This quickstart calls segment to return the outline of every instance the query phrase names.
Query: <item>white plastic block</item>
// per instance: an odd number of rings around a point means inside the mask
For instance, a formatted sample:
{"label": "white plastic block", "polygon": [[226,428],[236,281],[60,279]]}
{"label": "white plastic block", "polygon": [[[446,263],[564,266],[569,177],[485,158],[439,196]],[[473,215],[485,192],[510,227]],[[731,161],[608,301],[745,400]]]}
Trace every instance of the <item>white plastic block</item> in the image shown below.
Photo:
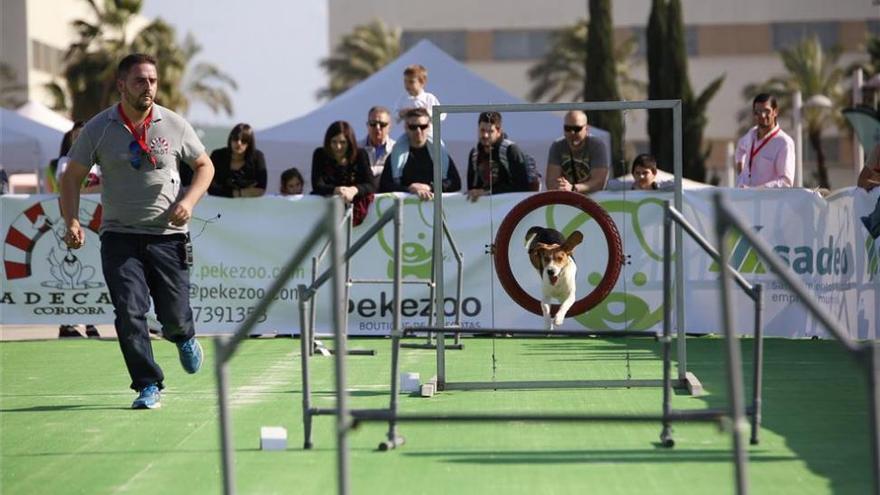
{"label": "white plastic block", "polygon": [[420,391],[420,374],[413,372],[404,372],[400,374],[400,393],[408,394]]}
{"label": "white plastic block", "polygon": [[287,429],[282,427],[263,426],[260,431],[261,435],[261,450],[273,451],[280,450],[286,450],[287,446]]}

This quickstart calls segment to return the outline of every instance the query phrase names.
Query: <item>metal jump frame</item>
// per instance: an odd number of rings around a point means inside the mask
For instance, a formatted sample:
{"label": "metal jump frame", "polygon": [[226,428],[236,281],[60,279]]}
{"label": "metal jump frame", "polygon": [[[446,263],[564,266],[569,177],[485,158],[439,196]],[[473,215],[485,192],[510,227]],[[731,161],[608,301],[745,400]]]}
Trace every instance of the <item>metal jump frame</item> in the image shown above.
{"label": "metal jump frame", "polygon": [[[569,421],[660,421],[663,425],[662,441],[665,446],[673,446],[669,425],[671,421],[680,419],[718,421],[724,417],[724,410],[673,411],[671,407],[671,290],[665,293],[664,327],[662,341],[664,345],[663,386],[664,407],[661,415],[532,414],[514,413],[509,414],[477,413],[455,414],[400,414],[397,410],[397,399],[393,396],[389,410],[355,411],[347,408],[345,387],[337,386],[337,443],[340,448],[348,448],[345,438],[350,430],[362,422],[389,422],[389,441],[380,446],[380,450],[387,450],[403,443],[403,437],[390,435],[394,425],[401,421],[423,422],[428,421],[468,422],[483,421],[537,421],[542,422]],[[746,457],[740,437],[739,424],[744,416],[741,361],[736,336],[731,326],[726,326],[725,330],[730,394],[729,415],[736,425],[733,431],[738,494],[747,494],[747,487],[744,482]],[[674,152],[676,179],[675,205],[681,208],[681,101],[675,100],[642,102],[605,102],[578,104],[540,105],[541,110],[612,110],[626,108],[671,108],[673,112],[675,141]],[[500,105],[496,106],[434,106],[432,119],[435,127],[435,156],[439,156],[440,136],[440,114],[445,112],[516,111],[534,111],[538,105]],[[445,327],[443,310],[437,313],[437,342],[438,388],[446,385],[444,351],[446,333],[473,333],[463,329],[450,329]],[[443,279],[441,230],[434,227],[434,261],[436,280],[440,281],[435,292],[436,302],[435,307],[443,307]],[[392,343],[392,395],[396,394],[399,366],[398,351],[405,331],[396,325],[391,333]],[[664,279],[668,281],[671,277],[672,216],[666,216],[664,227]],[[678,255],[675,286],[680,294],[677,301],[679,336],[683,334],[683,257]],[[346,495],[351,492],[347,451],[340,459],[337,470],[339,493]],[[442,203],[440,167],[435,167],[435,226],[442,223]],[[345,339],[337,336],[336,373],[345,376]],[[676,221],[675,246],[682,246],[682,224]],[[534,330],[515,330],[520,334],[546,334],[546,329]],[[679,363],[679,377],[682,381],[687,368],[681,365],[685,357],[682,352]],[[684,341],[681,337],[678,350],[683,351]],[[720,259],[725,260],[725,252],[722,248]],[[725,270],[729,269],[726,263],[721,263]],[[560,333],[585,333],[556,331]]]}
{"label": "metal jump frame", "polygon": [[[766,241],[757,236],[747,224],[735,214],[727,199],[720,193],[716,193],[714,200],[716,216],[716,232],[719,243],[720,256],[725,260],[729,254],[729,249],[723,239],[731,229],[735,229],[748,241],[758,254],[759,258],[769,266],[770,270],[790,287],[812,316],[816,318],[856,361],[864,370],[868,387],[868,416],[872,456],[873,494],[880,495],[880,362],[880,346],[874,341],[858,342],[851,338],[828,311],[821,307],[801,280],[792,274],[791,270],[783,264]],[[737,454],[737,467],[741,465],[740,458],[745,456],[740,433],[743,426],[743,410],[741,401],[743,385],[739,375],[729,374],[730,388],[740,392],[731,394],[730,412],[733,420],[735,446]],[[735,330],[730,287],[731,268],[726,264],[721,264],[721,291],[723,324],[727,334],[732,334]],[[738,489],[746,485],[746,473],[744,467],[736,472]],[[730,355],[736,355],[733,343],[728,341]],[[728,369],[740,365],[738,361],[728,362]]]}
{"label": "metal jump frame", "polygon": [[[444,218],[443,223],[443,230],[457,262],[457,300],[454,313],[455,321],[454,326],[459,327],[461,323],[461,314],[463,286],[463,255],[459,249],[452,235]],[[345,261],[345,274],[346,286],[345,301],[349,300],[351,286],[357,284],[393,284],[395,279],[355,279],[351,277],[350,260]],[[436,284],[432,266],[432,275],[430,279],[401,279],[402,284],[423,284],[429,287],[431,304],[427,327],[433,327],[433,320],[435,312],[435,304],[434,291]],[[312,298],[316,295],[320,284],[317,284],[319,266],[326,256],[330,245],[328,240],[318,254],[312,258],[311,273],[311,286],[315,291],[308,291]],[[351,243],[353,227],[353,217],[351,208],[347,207],[342,221],[346,226],[345,238],[347,251],[351,249]],[[319,349],[328,353],[334,352],[326,348],[316,339],[316,335],[314,331],[307,334],[310,342],[307,355],[312,356]],[[403,347],[413,348],[434,349],[432,333],[427,331],[426,342],[421,344],[407,343]],[[315,304],[309,304],[309,315],[310,329],[314,330],[316,324],[316,308]],[[371,350],[351,349],[347,353],[354,355],[374,355],[375,351]],[[463,347],[458,336],[449,348],[461,350]],[[347,327],[347,311],[346,313],[346,329]]]}
{"label": "metal jump frame", "polygon": [[[346,238],[347,249],[342,257],[333,256],[330,261],[331,269],[345,265],[345,283],[342,297],[334,298],[334,306],[345,305],[341,317],[342,325],[337,325],[334,333],[335,343],[335,354],[351,355],[347,348],[339,345],[340,336],[343,341],[347,341],[347,311],[348,293],[350,288],[349,265],[351,258],[374,236],[389,222],[394,221],[394,259],[393,264],[394,278],[380,283],[391,283],[393,287],[393,328],[399,328],[401,324],[402,265],[401,260],[402,252],[403,198],[397,197],[393,206],[352,245],[350,216]],[[318,289],[331,277],[330,268],[321,275],[313,278],[312,284],[308,286],[302,284],[298,286],[298,295],[301,329],[300,341],[301,349],[301,363],[303,394],[302,398],[304,449],[312,449],[312,417],[326,415],[338,415],[338,408],[318,408],[313,406],[310,365],[310,350],[314,350],[314,297]],[[396,411],[398,398],[398,381],[393,373],[391,379],[389,410]],[[389,420],[388,443],[395,445],[404,443],[396,431],[396,423]],[[399,349],[392,349],[392,369],[396,366]],[[313,258],[313,268],[317,266]],[[337,359],[337,363],[343,360]]]}
{"label": "metal jump frame", "polygon": [[[646,100],[635,101],[534,104],[461,105],[444,105],[434,106],[432,112],[432,122],[434,129],[434,156],[439,156],[442,131],[440,117],[442,113],[477,113],[487,111],[496,111],[501,113],[547,111],[590,110],[605,111],[640,109],[672,109],[673,123],[673,155],[675,178],[674,205],[681,212],[683,203],[682,190],[682,121],[680,100]],[[682,257],[677,257],[675,274],[676,306],[676,322],[678,326],[678,380],[675,386],[687,386],[689,390],[693,388],[694,375],[687,372],[686,344],[684,336],[684,305],[683,278],[684,266]],[[437,315],[436,326],[440,331],[436,340],[437,390],[470,389],[497,389],[500,382],[448,382],[446,370],[444,328],[448,328],[441,310]],[[444,296],[443,272],[441,231],[435,228],[433,232],[435,280],[439,282],[435,291],[436,307],[442,307]],[[442,184],[441,167],[434,167],[434,183],[437,190],[434,195],[434,225],[440,225],[442,217],[442,197],[438,184]],[[633,380],[624,386],[662,386],[662,380]],[[592,387],[621,386],[617,380],[605,383],[585,382],[575,386]],[[630,335],[653,336],[650,332],[617,331],[613,334],[619,336]],[[675,225],[675,245],[683,245],[681,225]],[[580,335],[607,335],[607,332],[580,331]],[[542,387],[542,382],[529,382],[528,388]],[[545,387],[559,387],[555,382],[544,382]],[[449,334],[471,333],[460,330]],[[505,333],[519,333],[514,330],[504,330]],[[482,333],[491,332],[491,329],[483,329]],[[512,385],[507,388],[519,388]]]}
{"label": "metal jump frame", "polygon": [[[224,494],[231,495],[235,493],[234,452],[229,402],[229,379],[228,362],[233,356],[241,342],[247,338],[260,316],[265,313],[274,300],[322,237],[326,235],[330,236],[332,256],[335,261],[343,259],[342,241],[338,221],[342,216],[342,206],[338,198],[327,202],[328,208],[323,219],[305,239],[303,243],[287,263],[269,288],[264,298],[259,301],[255,309],[232,335],[226,337],[222,336],[215,339],[215,368],[220,416],[221,460]],[[343,304],[344,282],[341,263],[331,263],[328,276],[333,282],[333,325],[340,331],[336,331],[337,349],[345,350],[345,333],[343,324],[345,320],[345,308]],[[348,458],[347,438],[342,435],[337,435],[337,461],[340,468],[347,470]],[[345,391],[345,373],[339,373],[341,360],[337,360],[336,389]],[[336,406],[341,410],[347,410],[347,394],[343,393],[341,401]],[[343,415],[339,415],[337,421],[337,428],[343,429],[348,427],[348,423],[339,423],[348,419]]]}

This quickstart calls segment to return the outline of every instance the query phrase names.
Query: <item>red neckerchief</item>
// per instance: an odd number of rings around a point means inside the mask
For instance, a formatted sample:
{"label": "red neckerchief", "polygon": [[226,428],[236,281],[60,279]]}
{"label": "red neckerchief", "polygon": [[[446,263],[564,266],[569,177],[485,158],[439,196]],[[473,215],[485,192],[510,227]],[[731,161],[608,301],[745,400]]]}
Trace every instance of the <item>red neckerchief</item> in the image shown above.
{"label": "red neckerchief", "polygon": [[150,112],[143,122],[143,134],[137,133],[137,129],[125,114],[121,102],[118,105],[118,111],[123,121],[124,126],[128,129],[135,139],[141,149],[148,157],[150,162],[155,169],[156,165],[156,158],[150,153],[149,148],[146,142],[147,132],[152,120],[152,107]]}
{"label": "red neckerchief", "polygon": [[[755,148],[755,140],[752,141],[749,162],[749,178],[751,178],[752,166],[753,160],[755,156],[759,153],[764,146],[778,134],[781,129],[777,124],[776,130],[774,131],[761,141],[757,148]],[[755,139],[757,139],[757,129],[756,131]]]}

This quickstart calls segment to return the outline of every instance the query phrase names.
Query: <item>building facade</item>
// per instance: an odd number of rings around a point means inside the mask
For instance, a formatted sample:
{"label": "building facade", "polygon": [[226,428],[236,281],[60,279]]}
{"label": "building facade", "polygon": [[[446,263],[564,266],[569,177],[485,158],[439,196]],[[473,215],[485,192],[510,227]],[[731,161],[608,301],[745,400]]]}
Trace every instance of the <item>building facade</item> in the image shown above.
{"label": "building facade", "polygon": [[[817,36],[825,47],[840,46],[843,50],[841,65],[867,58],[862,45],[870,34],[880,35],[880,3],[876,0],[843,0],[835,3],[822,0],[743,0],[735,2],[716,0],[682,0],[690,78],[694,92],[699,92],[720,75],[726,76],[723,85],[710,104],[705,135],[712,145],[709,167],[724,167],[728,142],[735,141],[742,129],[740,114],[748,105],[742,91],[748,84],[761,82],[773,76],[786,74],[778,52],[808,36]],[[332,48],[357,25],[379,18],[389,25],[402,28],[403,49],[426,37],[486,79],[526,100],[531,86],[527,72],[548,50],[553,33],[586,17],[588,1],[568,0],[475,2],[462,0],[414,3],[401,0],[329,0],[329,41]],[[651,5],[650,0],[613,0],[612,4],[616,43],[633,36],[638,44],[629,72],[637,79],[647,82],[645,32]],[[827,132],[826,151],[831,166],[843,167],[843,176],[832,184],[843,186],[843,180],[851,180],[852,150],[847,132],[839,133],[832,125]],[[633,112],[627,118],[627,141],[632,145],[628,153],[646,148],[645,112]],[[809,168],[812,152],[805,146],[805,168]],[[782,126],[790,130],[790,122],[784,121]]]}

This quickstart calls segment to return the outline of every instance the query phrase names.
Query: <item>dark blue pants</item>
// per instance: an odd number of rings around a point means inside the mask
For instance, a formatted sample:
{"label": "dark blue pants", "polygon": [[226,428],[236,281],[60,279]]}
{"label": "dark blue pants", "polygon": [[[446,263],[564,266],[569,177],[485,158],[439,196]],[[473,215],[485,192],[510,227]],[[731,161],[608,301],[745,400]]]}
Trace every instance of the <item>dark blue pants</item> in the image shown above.
{"label": "dark blue pants", "polygon": [[137,391],[154,382],[162,389],[164,374],[154,359],[146,317],[152,297],[157,318],[162,325],[162,332],[165,338],[175,343],[184,342],[194,335],[192,311],[189,302],[189,272],[186,256],[186,234],[157,235],[104,232],[101,237],[101,252],[103,272],[115,311],[115,325],[121,350],[132,381],[131,388]]}

